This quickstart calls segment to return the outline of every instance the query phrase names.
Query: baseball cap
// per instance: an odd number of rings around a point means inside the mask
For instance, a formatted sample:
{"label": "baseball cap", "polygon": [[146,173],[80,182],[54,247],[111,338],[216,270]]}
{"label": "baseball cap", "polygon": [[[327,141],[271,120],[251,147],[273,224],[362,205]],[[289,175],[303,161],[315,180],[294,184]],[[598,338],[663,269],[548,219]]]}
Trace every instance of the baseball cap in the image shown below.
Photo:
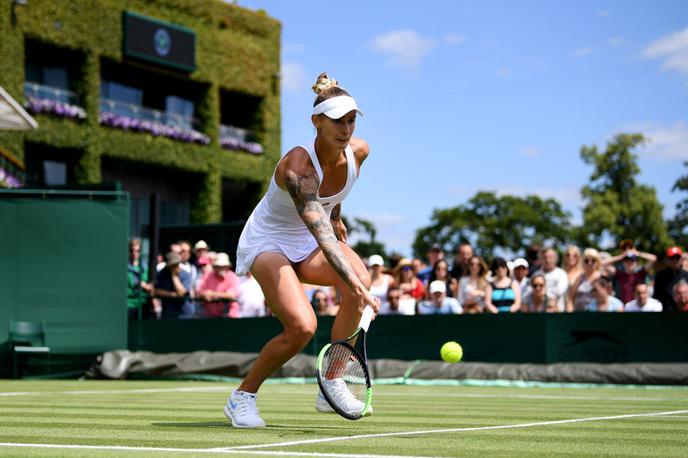
{"label": "baseball cap", "polygon": [[523,267],[528,268],[529,266],[528,261],[523,258],[519,258],[521,257],[517,258],[513,261],[513,268]]}
{"label": "baseball cap", "polygon": [[672,246],[667,249],[666,252],[667,257],[679,256],[683,254],[683,253],[682,249],[678,246]]}
{"label": "baseball cap", "polygon": [[384,261],[382,257],[383,256],[377,255],[379,254],[374,254],[369,257],[368,262],[369,266],[382,266],[384,265]]}
{"label": "baseball cap", "polygon": [[441,280],[436,280],[432,282],[431,282],[429,286],[429,290],[431,294],[439,292],[444,293],[446,293],[446,284]]}

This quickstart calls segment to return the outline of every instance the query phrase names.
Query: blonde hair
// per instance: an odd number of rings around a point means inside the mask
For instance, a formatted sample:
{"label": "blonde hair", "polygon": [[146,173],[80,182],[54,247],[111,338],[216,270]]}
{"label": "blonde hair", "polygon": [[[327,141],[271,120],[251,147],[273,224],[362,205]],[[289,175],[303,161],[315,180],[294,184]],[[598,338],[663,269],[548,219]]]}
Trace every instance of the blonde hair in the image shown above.
{"label": "blonde hair", "polygon": [[316,81],[312,88],[317,96],[313,105],[315,106],[323,101],[336,96],[349,95],[347,91],[340,87],[338,83],[334,78],[331,78],[324,72],[318,76]]}

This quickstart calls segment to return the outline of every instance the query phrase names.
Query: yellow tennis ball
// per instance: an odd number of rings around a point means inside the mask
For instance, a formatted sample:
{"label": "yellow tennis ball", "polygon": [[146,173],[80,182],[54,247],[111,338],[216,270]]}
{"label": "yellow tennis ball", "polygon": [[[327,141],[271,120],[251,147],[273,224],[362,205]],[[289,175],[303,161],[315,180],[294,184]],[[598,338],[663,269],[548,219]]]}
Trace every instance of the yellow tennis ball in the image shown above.
{"label": "yellow tennis ball", "polygon": [[444,344],[441,348],[440,352],[442,359],[446,362],[452,363],[456,363],[461,360],[463,355],[463,351],[461,345],[454,341],[449,341]]}

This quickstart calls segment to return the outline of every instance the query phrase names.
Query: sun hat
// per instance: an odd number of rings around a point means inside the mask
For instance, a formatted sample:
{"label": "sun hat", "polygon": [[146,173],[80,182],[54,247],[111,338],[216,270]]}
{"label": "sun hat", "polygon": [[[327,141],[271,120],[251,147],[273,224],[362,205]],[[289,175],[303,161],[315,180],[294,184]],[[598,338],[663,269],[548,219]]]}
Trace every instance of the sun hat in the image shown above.
{"label": "sun hat", "polygon": [[208,244],[203,240],[199,240],[194,246],[195,251],[196,250],[203,249],[208,250],[209,248]]}
{"label": "sun hat", "polygon": [[169,266],[177,265],[181,263],[181,258],[178,253],[171,251],[166,254],[166,264],[169,268]]}
{"label": "sun hat", "polygon": [[214,261],[213,262],[213,266],[216,267],[229,267],[232,265],[228,254],[223,252],[219,252],[221,253],[218,253]]}

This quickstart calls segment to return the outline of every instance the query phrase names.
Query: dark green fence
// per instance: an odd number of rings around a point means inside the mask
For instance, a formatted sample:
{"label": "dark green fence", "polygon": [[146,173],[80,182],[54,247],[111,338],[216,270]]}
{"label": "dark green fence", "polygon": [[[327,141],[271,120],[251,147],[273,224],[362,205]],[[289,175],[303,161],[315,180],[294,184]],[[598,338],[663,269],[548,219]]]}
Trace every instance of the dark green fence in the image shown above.
{"label": "dark green fence", "polygon": [[0,240],[2,252],[0,259],[0,340],[3,374],[7,374],[9,354],[8,331],[9,320],[35,320],[45,322],[45,344],[51,347],[54,353],[95,353],[126,347],[126,278],[128,223],[128,196],[124,193],[113,191],[2,190],[0,194]]}
{"label": "dark green fence", "polygon": [[[463,344],[465,361],[533,363],[578,362],[688,362],[688,314],[639,313],[635,314],[575,313],[577,314],[434,316],[381,316],[373,322],[368,340],[369,358],[418,359],[439,359],[439,348],[445,341],[456,340]],[[170,352],[189,352],[198,350],[252,352],[258,352],[269,338],[279,333],[281,327],[275,318],[254,318],[235,320],[145,321],[129,323],[129,349],[163,353]],[[320,317],[317,334],[303,352],[313,355],[328,341],[332,317]]]}

